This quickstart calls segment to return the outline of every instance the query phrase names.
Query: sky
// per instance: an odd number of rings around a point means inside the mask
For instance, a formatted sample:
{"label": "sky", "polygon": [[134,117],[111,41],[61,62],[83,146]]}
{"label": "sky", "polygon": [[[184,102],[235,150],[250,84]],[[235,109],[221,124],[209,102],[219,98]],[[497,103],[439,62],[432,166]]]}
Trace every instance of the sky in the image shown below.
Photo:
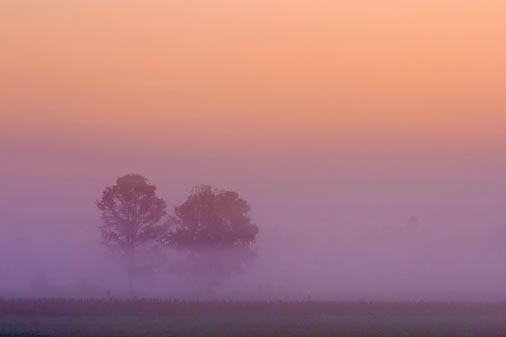
{"label": "sky", "polygon": [[505,1],[366,0],[354,1],[307,0],[123,1],[4,0],[0,2],[0,176],[4,178],[0,195],[0,233],[5,246],[26,244],[46,252],[47,245],[55,242],[54,256],[73,246],[80,257],[99,241],[99,214],[94,205],[104,187],[113,184],[118,176],[129,173],[143,173],[158,189],[171,208],[182,202],[192,186],[203,183],[237,191],[252,204],[253,216],[261,230],[258,244],[270,252],[281,240],[285,248],[304,243],[313,249],[329,238],[357,237],[371,228],[402,225],[414,214],[437,237],[456,237],[455,241],[506,224],[506,43]]}

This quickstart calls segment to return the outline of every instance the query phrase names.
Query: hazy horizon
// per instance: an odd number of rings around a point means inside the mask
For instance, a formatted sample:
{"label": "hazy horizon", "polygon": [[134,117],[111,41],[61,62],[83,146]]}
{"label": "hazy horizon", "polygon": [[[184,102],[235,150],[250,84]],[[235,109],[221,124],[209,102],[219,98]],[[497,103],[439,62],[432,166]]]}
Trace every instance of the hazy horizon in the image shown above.
{"label": "hazy horizon", "polygon": [[[100,216],[95,204],[103,189],[123,174],[140,173],[156,185],[169,210],[183,202],[193,185],[204,184],[236,191],[252,205],[251,215],[260,230],[255,247],[258,257],[242,274],[234,276],[212,296],[226,298],[342,299],[506,301],[506,158],[504,152],[506,141],[506,3],[499,1],[361,1],[353,3],[327,0],[299,1],[120,1],[7,0],[0,3],[0,175],[3,179],[0,200],[0,294],[38,295],[32,281],[45,277],[56,295],[103,294],[110,290],[119,295],[126,293],[121,269],[100,242]],[[164,267],[153,277],[139,283],[138,292],[150,296],[183,296],[200,293]],[[421,221],[417,229],[405,229],[411,215]],[[167,262],[174,255],[167,249]]]}

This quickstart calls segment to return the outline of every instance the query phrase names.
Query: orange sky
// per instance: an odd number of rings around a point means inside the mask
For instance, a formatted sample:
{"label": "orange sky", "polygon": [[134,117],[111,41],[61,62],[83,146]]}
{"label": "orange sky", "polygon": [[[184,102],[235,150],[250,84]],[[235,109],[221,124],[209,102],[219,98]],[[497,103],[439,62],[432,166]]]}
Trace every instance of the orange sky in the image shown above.
{"label": "orange sky", "polygon": [[127,124],[191,123],[193,118],[213,124],[248,125],[252,127],[278,126],[286,123],[310,128],[316,133],[342,125],[370,129],[408,127],[414,132],[436,132],[439,123],[457,123],[467,128],[504,122],[506,83],[506,4],[502,1],[358,1],[354,2],[314,0],[306,1],[14,1],[0,4],[1,77],[2,107],[11,122],[20,118],[15,110],[50,123],[81,122],[85,124],[112,126],[120,117]]}
{"label": "orange sky", "polygon": [[261,1],[257,0],[175,1],[62,1],[7,0],[0,3],[0,109],[3,119],[1,140],[29,148],[31,143],[46,142],[48,147],[79,146],[90,152],[102,141],[119,148],[125,145],[162,149],[169,152],[200,151],[234,154],[245,153],[332,153],[337,149],[344,151],[405,151],[422,148],[478,154],[484,148],[502,149],[505,141],[506,109],[506,3],[502,1],[369,0],[353,1]]}
{"label": "orange sky", "polygon": [[[202,183],[239,192],[252,205],[252,216],[260,229],[259,244],[278,243],[272,257],[287,255],[287,269],[299,256],[309,267],[303,273],[341,287],[362,269],[364,282],[377,275],[395,294],[399,284],[424,284],[426,272],[439,289],[460,291],[459,285],[477,283],[469,288],[498,289],[502,274],[495,263],[504,257],[495,242],[488,251],[478,238],[470,254],[459,254],[470,248],[458,237],[506,223],[506,0],[42,0],[0,0],[0,249],[14,245],[34,257],[30,265],[56,267],[61,257],[83,272],[83,264],[97,269],[94,263],[76,263],[70,256],[88,256],[91,244],[99,244],[99,215],[94,200],[122,174],[139,173],[146,176],[171,210],[183,201],[192,187]],[[460,250],[432,249],[445,242],[430,246],[429,259],[410,260],[411,245],[391,261],[417,261],[418,275],[400,267],[392,273],[382,267],[386,260],[364,241],[350,241],[350,237],[362,235],[365,229],[404,225],[413,214],[420,219],[422,227],[448,233]],[[320,253],[304,255],[305,250],[291,250],[276,238],[292,235]],[[330,279],[318,268],[333,265],[328,270],[344,270],[343,274]],[[347,243],[352,250],[319,250],[319,241],[335,248]],[[29,268],[20,260],[6,267],[22,270]],[[350,268],[349,272],[334,265],[342,262]],[[31,280],[13,273],[10,279]],[[469,259],[478,250],[483,258]],[[360,253],[368,262],[360,267]],[[450,252],[445,261],[438,253]],[[444,280],[454,270],[463,270]]]}
{"label": "orange sky", "polygon": [[6,177],[0,198],[0,222],[10,224],[9,230],[24,225],[54,224],[64,228],[78,216],[93,238],[97,213],[93,204],[103,187],[123,173],[143,173],[157,185],[170,206],[179,203],[193,185],[201,183],[237,190],[252,202],[256,217],[263,226],[286,224],[303,226],[301,218],[312,222],[314,214],[328,215],[329,223],[386,223],[415,214],[423,218],[439,214],[467,219],[474,214],[488,214],[493,224],[504,218],[506,155],[506,2],[502,0],[471,1],[443,0],[289,0],[138,0],[0,0],[0,176]]}

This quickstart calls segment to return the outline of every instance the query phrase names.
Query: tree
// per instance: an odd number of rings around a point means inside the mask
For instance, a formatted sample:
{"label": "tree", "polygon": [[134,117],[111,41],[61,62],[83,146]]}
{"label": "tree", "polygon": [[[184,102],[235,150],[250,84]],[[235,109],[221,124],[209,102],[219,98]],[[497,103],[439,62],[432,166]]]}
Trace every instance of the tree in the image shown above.
{"label": "tree", "polygon": [[132,291],[133,278],[136,271],[135,255],[140,247],[157,242],[167,230],[167,225],[161,222],[162,218],[166,215],[166,205],[164,200],[156,196],[156,186],[148,183],[146,178],[138,174],[130,174],[118,178],[115,185],[106,187],[102,194],[102,199],[96,202],[98,209],[102,212],[101,217],[103,224],[99,227],[101,231],[102,241],[107,247],[118,250],[122,254],[125,264],[129,290]]}
{"label": "tree", "polygon": [[193,189],[185,202],[174,209],[175,215],[169,220],[174,229],[165,237],[166,243],[190,253],[190,259],[179,268],[194,273],[205,273],[207,282],[218,282],[225,275],[233,271],[237,271],[254,256],[250,246],[254,243],[259,231],[257,225],[253,223],[249,215],[250,205],[235,192],[216,189],[206,185],[200,185]]}

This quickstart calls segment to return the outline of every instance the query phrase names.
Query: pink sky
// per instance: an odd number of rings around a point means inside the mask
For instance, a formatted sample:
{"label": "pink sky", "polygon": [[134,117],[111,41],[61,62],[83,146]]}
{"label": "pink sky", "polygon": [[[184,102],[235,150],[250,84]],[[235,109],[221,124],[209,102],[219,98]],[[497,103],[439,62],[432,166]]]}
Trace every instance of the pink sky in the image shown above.
{"label": "pink sky", "polygon": [[294,183],[312,185],[314,202],[325,188],[342,190],[337,181],[357,182],[366,194],[364,179],[380,186],[397,182],[399,194],[403,187],[426,190],[431,183],[436,196],[445,191],[444,184],[455,179],[472,185],[468,191],[473,195],[503,181],[506,114],[506,23],[506,5],[500,1],[364,1],[353,4],[333,1],[193,1],[189,2],[135,1],[23,1],[2,1],[0,15],[0,40],[2,51],[0,87],[2,169],[13,185],[32,179],[51,183],[55,192],[66,188],[58,183],[61,177],[72,177],[98,189],[121,173],[139,171],[159,182],[211,183],[243,189],[262,185],[274,190],[291,190]]}
{"label": "pink sky", "polygon": [[155,183],[171,207],[182,201],[193,184],[205,183],[236,190],[252,203],[254,214],[261,228],[314,228],[324,236],[349,227],[402,223],[411,214],[419,215],[428,227],[448,229],[493,226],[506,222],[506,21],[506,1],[400,0],[373,1],[288,0],[144,1],[53,1],[5,0],[0,2],[0,173],[4,179],[0,202],[0,220],[4,237],[20,235],[56,233],[62,238],[98,240],[98,214],[93,204],[103,188],[121,174],[139,172]]}

